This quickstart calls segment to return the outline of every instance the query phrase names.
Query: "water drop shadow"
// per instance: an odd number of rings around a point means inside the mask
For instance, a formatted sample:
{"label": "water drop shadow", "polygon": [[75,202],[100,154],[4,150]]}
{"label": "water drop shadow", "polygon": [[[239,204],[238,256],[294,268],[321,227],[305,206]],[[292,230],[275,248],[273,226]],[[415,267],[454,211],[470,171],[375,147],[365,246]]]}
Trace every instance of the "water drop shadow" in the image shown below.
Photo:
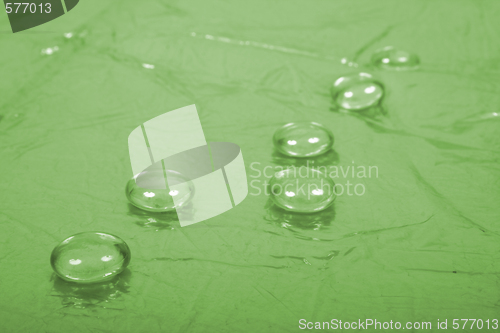
{"label": "water drop shadow", "polygon": [[129,293],[129,287],[132,274],[128,268],[111,280],[105,282],[88,284],[80,284],[63,280],[54,273],[51,278],[53,282],[53,287],[50,295],[54,297],[60,297],[64,307],[69,308],[78,308],[82,309],[87,308],[104,308],[119,309],[116,304],[111,304],[116,300],[120,298],[123,294]]}
{"label": "water drop shadow", "polygon": [[339,154],[334,150],[332,149],[324,154],[318,156],[310,157],[296,158],[298,157],[291,157],[283,154],[276,150],[273,151],[272,156],[272,163],[283,166],[286,168],[286,166],[292,166],[299,167],[306,166],[304,167],[326,166],[335,165],[339,163],[340,159]]}
{"label": "water drop shadow", "polygon": [[366,109],[360,110],[349,110],[338,107],[332,100],[330,110],[333,112],[344,114],[366,121],[381,123],[387,122],[388,112],[386,108],[382,106],[383,101],[376,105]]}
{"label": "water drop shadow", "polygon": [[[151,228],[157,230],[169,230],[173,229],[179,225],[179,220],[177,212],[175,210],[170,212],[151,212],[140,209],[130,203],[129,202],[127,215],[136,217],[140,218],[134,222],[138,226],[146,228]],[[191,202],[182,209],[191,214],[193,213],[193,208]]]}
{"label": "water drop shadow", "polygon": [[269,198],[265,206],[266,214],[264,217],[265,220],[275,225],[289,230],[296,233],[302,230],[319,231],[330,226],[335,219],[335,212],[334,203],[324,210],[316,213],[297,213],[286,211],[279,207]]}

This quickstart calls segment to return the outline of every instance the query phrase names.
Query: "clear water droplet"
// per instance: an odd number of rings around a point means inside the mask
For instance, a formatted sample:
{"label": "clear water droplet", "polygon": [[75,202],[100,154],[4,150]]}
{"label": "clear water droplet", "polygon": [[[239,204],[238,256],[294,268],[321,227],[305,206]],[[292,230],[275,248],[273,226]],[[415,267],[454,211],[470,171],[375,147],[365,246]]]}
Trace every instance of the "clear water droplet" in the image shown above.
{"label": "clear water droplet", "polygon": [[270,186],[271,198],[277,206],[288,211],[304,213],[312,213],[322,211],[331,205],[336,198],[335,189],[335,184],[333,180],[317,169],[305,167],[291,168],[276,173],[270,182]]}
{"label": "clear water droplet", "polygon": [[392,70],[411,70],[419,68],[420,61],[419,57],[415,54],[389,46],[382,49],[375,51],[371,58],[371,62],[374,66],[385,69]]}
{"label": "clear water droplet", "polygon": [[[177,172],[168,170],[164,173],[162,168],[154,167],[147,169],[140,174],[129,180],[126,186],[126,195],[129,201],[135,206],[143,210],[154,212],[168,212],[184,206],[190,201],[194,193],[194,186],[192,182]],[[166,174],[170,185],[175,184],[175,189],[170,189],[165,178]]]}
{"label": "clear water droplet", "polygon": [[369,73],[357,73],[340,77],[333,84],[331,93],[334,100],[338,107],[348,110],[361,110],[375,106],[379,104],[384,95],[384,88],[382,84],[376,80]]}
{"label": "clear water droplet", "polygon": [[126,268],[130,261],[131,257],[130,249],[124,241],[118,237],[110,234],[99,232],[85,232],[71,236],[56,246],[52,252],[50,261],[53,269],[58,276],[67,281],[82,283],[90,283],[107,281],[119,274]]}
{"label": "clear water droplet", "polygon": [[290,123],[285,125],[276,131],[273,137],[273,143],[278,151],[286,155],[294,157],[310,157],[323,154],[330,150],[334,142],[334,138],[332,133],[322,125],[314,122],[309,122],[307,123]]}

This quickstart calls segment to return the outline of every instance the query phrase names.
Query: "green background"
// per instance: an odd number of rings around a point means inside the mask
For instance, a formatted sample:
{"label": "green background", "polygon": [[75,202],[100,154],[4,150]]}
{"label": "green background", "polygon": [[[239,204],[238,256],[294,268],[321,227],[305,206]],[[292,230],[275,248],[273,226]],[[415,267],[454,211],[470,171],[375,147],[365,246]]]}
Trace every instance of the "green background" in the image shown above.
{"label": "green background", "polygon": [[[262,1],[162,1],[86,0],[60,18],[28,31],[12,34],[6,13],[0,19],[0,332],[299,332],[299,320],[316,321],[374,319],[381,321],[432,321],[459,318],[498,319],[500,311],[499,170],[500,149],[498,107],[500,100],[499,1],[398,1]],[[310,216],[287,214],[270,205],[267,195],[251,195],[234,209],[195,226],[180,228],[174,216],[149,214],[132,208],[125,199],[124,186],[132,175],[126,138],[135,127],[159,114],[196,103],[207,141],[229,141],[241,146],[250,181],[254,180],[250,163],[260,162],[262,167],[296,163],[273,152],[272,135],[277,127],[292,121],[315,121],[323,124],[335,134],[335,152],[316,160],[317,165],[351,165],[378,166],[379,178],[363,179],[366,195],[338,197],[332,209]],[[132,249],[131,266],[117,281],[87,289],[55,280],[49,262],[50,252],[62,239],[82,231],[102,231],[119,235]],[[364,69],[379,78],[387,87],[382,109],[368,114],[350,114],[333,110],[328,88],[338,76]],[[366,66],[373,51],[390,44],[417,53],[423,62],[420,70],[409,72],[379,71]],[[360,65],[356,68],[340,61],[344,57]],[[49,55],[41,51],[57,46],[57,51]]]}

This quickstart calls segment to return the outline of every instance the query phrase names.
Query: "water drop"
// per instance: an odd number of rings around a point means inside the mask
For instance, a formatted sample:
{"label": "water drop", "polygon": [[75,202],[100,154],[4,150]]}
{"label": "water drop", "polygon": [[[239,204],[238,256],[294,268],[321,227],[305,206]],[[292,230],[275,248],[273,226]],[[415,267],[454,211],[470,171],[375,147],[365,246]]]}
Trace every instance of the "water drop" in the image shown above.
{"label": "water drop", "polygon": [[118,237],[110,234],[99,232],[84,232],[72,236],[66,239],[56,246],[52,252],[50,261],[53,269],[58,276],[67,281],[82,283],[90,283],[107,281],[119,274],[126,268],[130,261],[131,257],[130,249],[124,241]]}
{"label": "water drop", "polygon": [[42,49],[41,54],[44,55],[51,55],[56,52],[59,51],[59,47],[57,46],[53,46],[55,47],[51,47],[44,49]]}
{"label": "water drop", "polygon": [[312,213],[322,211],[331,205],[336,198],[335,189],[335,184],[333,180],[315,168],[301,167],[297,168],[293,167],[276,173],[270,182],[270,186],[271,198],[277,206],[288,211],[303,213]]}
{"label": "water drop", "polygon": [[[192,182],[177,172],[168,170],[164,172],[162,168],[154,167],[147,169],[138,175],[129,180],[126,186],[126,195],[129,201],[135,206],[143,210],[154,212],[168,212],[184,206],[190,201],[194,193],[194,186]],[[169,185],[176,184],[175,189],[170,189],[166,183],[165,174],[168,178]]]}
{"label": "water drop", "polygon": [[415,54],[395,48],[391,46],[389,46],[382,49],[378,50],[372,55],[371,62],[374,66],[385,69],[392,70],[411,70],[419,68],[420,61],[419,57]]}
{"label": "water drop", "polygon": [[372,107],[379,104],[384,94],[384,88],[382,84],[374,79],[369,73],[358,73],[339,77],[334,83],[331,91],[334,102],[341,108],[349,110],[361,110]]}
{"label": "water drop", "polygon": [[273,137],[273,143],[278,151],[286,155],[294,157],[310,157],[323,154],[330,150],[334,142],[334,138],[332,133],[322,125],[314,122],[310,122],[308,123],[290,123],[285,125],[276,131]]}

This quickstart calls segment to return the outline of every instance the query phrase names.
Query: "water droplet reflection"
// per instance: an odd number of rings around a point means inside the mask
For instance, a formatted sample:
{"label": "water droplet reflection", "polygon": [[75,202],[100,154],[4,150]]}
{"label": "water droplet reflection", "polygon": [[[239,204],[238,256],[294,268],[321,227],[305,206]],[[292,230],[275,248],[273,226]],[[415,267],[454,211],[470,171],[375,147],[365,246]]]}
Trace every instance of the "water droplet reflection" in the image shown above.
{"label": "water droplet reflection", "polygon": [[293,234],[293,236],[303,240],[320,241],[329,241],[333,240],[335,235],[330,235],[330,227],[335,219],[335,210],[333,204],[326,209],[320,212],[308,214],[302,213],[297,213],[286,211],[277,206],[270,198],[266,205],[266,214],[264,217],[265,220],[270,222],[274,225]]}
{"label": "water droplet reflection", "polygon": [[89,284],[77,284],[64,281],[55,274],[52,275],[53,287],[50,294],[61,299],[62,304],[65,308],[88,309],[105,308],[120,309],[125,307],[119,300],[122,295],[129,292],[129,288],[131,276],[130,270],[126,269],[119,275],[114,277],[110,280],[105,282]]}
{"label": "water droplet reflection", "polygon": [[[128,205],[129,210],[128,215],[133,216],[138,218],[134,223],[139,226],[145,228],[149,229],[153,231],[168,230],[173,230],[179,225],[179,221],[177,213],[175,211],[171,212],[158,213],[150,212],[139,209],[131,204]],[[185,211],[189,211],[193,209],[189,204],[182,209]]]}
{"label": "water droplet reflection", "polygon": [[310,167],[315,167],[326,166],[327,168],[332,165],[338,164],[340,159],[338,154],[333,148],[327,152],[321,155],[306,159],[302,158],[297,158],[289,156],[282,154],[277,151],[273,152],[272,156],[272,160],[274,164],[282,166],[293,166],[297,167],[301,166]]}

